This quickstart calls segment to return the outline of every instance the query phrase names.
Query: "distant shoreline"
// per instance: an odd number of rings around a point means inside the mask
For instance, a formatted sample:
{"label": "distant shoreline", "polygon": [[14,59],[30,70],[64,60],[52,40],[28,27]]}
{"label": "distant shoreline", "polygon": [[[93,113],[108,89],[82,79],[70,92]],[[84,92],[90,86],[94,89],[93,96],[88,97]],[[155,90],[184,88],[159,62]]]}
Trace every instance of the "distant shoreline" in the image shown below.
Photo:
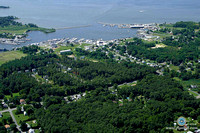
{"label": "distant shoreline", "polygon": [[8,6],[0,6],[0,9],[7,9],[11,7]]}

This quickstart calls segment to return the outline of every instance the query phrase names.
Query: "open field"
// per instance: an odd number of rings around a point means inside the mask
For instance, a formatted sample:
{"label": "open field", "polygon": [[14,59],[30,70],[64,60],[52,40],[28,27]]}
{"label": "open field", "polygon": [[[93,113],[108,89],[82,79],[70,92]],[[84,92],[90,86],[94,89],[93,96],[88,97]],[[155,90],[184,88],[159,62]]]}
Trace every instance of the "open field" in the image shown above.
{"label": "open field", "polygon": [[2,64],[12,60],[19,59],[22,57],[25,57],[27,55],[25,54],[24,54],[20,51],[10,51],[6,52],[1,52],[0,55],[0,65],[2,65]]}
{"label": "open field", "polygon": [[171,64],[170,63],[169,68],[172,70],[178,71],[179,70],[179,66],[175,66]]}

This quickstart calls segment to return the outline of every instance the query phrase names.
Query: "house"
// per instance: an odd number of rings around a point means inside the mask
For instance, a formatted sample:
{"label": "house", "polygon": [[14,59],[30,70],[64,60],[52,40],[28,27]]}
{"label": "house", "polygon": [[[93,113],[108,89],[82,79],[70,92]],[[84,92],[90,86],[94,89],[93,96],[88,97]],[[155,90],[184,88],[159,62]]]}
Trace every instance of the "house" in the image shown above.
{"label": "house", "polygon": [[51,47],[53,48],[57,48],[57,44],[52,44]]}
{"label": "house", "polygon": [[29,129],[28,133],[35,133],[34,129]]}
{"label": "house", "polygon": [[8,108],[8,106],[9,105],[5,104],[4,103],[3,108]]}
{"label": "house", "polygon": [[23,113],[24,111],[24,109],[22,105],[21,110]]}
{"label": "house", "polygon": [[25,110],[24,112],[24,116],[27,116],[27,112]]}
{"label": "house", "polygon": [[199,129],[194,132],[196,133],[200,133],[200,129]]}
{"label": "house", "polygon": [[64,50],[60,51],[60,54],[66,53],[70,53],[73,52],[69,49],[70,50]]}
{"label": "house", "polygon": [[8,125],[5,125],[5,127],[8,131],[10,129],[10,125],[6,124]]}
{"label": "house", "polygon": [[71,68],[66,69],[69,71],[70,71],[73,69]]}
{"label": "house", "polygon": [[31,126],[27,123],[26,122],[27,128],[31,128]]}
{"label": "house", "polygon": [[32,72],[36,72],[36,69],[32,69]]}
{"label": "house", "polygon": [[24,99],[20,99],[20,104],[26,104],[26,103]]}
{"label": "house", "polygon": [[117,101],[113,101],[113,103],[117,103]]}
{"label": "house", "polygon": [[191,85],[191,88],[194,89],[198,87],[197,85]]}
{"label": "house", "polygon": [[3,117],[2,113],[0,113],[0,118]]}

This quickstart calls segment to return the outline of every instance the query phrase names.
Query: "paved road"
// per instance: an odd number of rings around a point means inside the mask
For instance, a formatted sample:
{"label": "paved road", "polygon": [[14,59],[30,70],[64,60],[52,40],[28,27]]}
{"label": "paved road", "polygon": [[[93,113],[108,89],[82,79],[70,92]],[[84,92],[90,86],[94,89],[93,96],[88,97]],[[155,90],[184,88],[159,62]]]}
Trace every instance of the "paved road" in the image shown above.
{"label": "paved road", "polygon": [[198,95],[198,96],[195,97],[198,99],[200,99],[200,94],[194,91],[190,90],[192,92]]}
{"label": "paved road", "polygon": [[6,110],[0,111],[0,113],[9,112],[10,112],[10,114],[13,120],[17,127],[15,127],[19,130],[18,131],[22,132],[19,125],[18,125],[16,120],[12,112],[12,111],[17,109],[18,108],[13,108],[11,109],[8,105],[8,109]]}
{"label": "paved road", "polygon": [[[12,118],[15,123],[17,127],[15,127],[19,130],[18,131],[22,132],[19,125],[18,124],[12,112],[14,110],[9,108],[11,107],[8,106],[8,109]],[[16,108],[15,107],[15,109],[16,109]]]}
{"label": "paved road", "polygon": [[9,111],[9,109],[1,111],[0,112],[0,113],[9,112],[11,110],[12,111],[17,109],[15,108],[10,109]]}

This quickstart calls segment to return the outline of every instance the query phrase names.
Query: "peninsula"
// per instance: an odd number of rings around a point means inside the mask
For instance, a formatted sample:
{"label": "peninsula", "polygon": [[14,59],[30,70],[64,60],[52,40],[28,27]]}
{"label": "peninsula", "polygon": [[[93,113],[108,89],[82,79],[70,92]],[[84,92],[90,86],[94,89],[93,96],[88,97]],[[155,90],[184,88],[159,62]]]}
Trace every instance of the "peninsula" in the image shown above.
{"label": "peninsula", "polygon": [[46,33],[50,33],[55,32],[55,29],[50,29],[39,27],[37,25],[30,23],[26,24],[22,24],[22,23],[15,21],[19,18],[12,16],[7,16],[5,17],[0,17],[0,39],[1,37],[0,44],[1,43],[7,43],[8,41],[4,41],[2,42],[1,40],[10,39],[9,42],[9,44],[18,44],[18,41],[17,42],[13,42],[15,39],[15,41],[20,39],[22,39],[24,40],[27,35],[28,32],[31,31],[40,31]]}

